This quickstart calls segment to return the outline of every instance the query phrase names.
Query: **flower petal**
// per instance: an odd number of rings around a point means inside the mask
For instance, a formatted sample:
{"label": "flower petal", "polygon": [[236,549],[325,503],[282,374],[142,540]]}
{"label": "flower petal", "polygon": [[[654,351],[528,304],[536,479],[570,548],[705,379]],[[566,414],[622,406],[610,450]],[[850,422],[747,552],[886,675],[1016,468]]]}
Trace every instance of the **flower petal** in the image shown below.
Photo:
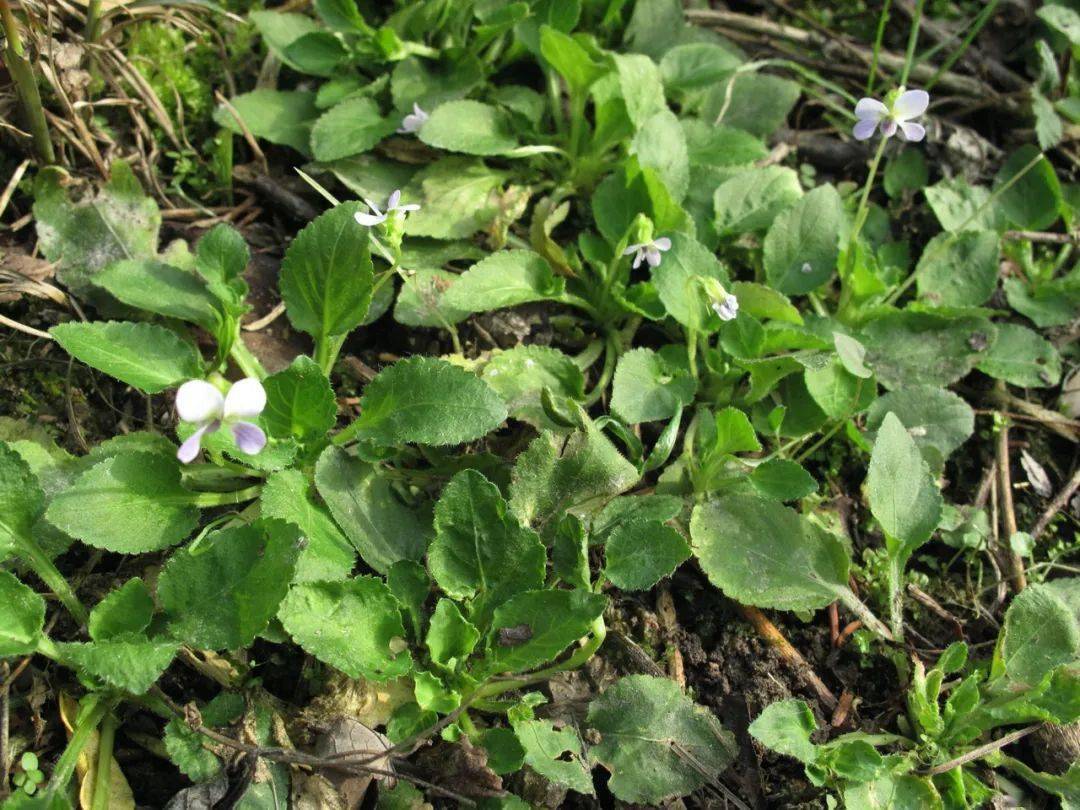
{"label": "flower petal", "polygon": [[204,434],[216,430],[220,423],[215,421],[203,425],[199,428],[186,440],[179,447],[177,453],[177,457],[180,462],[186,464],[190,463],[198,456],[201,449],[201,440]]}
{"label": "flower petal", "polygon": [[640,249],[645,245],[642,244],[632,244],[625,248],[622,254],[624,256],[628,256],[634,253]]}
{"label": "flower petal", "polygon": [[253,418],[258,416],[266,406],[266,393],[260,381],[255,378],[245,378],[233,384],[226,395],[224,405],[224,417],[229,418]]}
{"label": "flower petal", "polygon": [[360,224],[367,227],[373,227],[385,221],[386,216],[381,214],[377,215],[366,214],[361,212],[356,212],[354,215],[355,220]]}
{"label": "flower petal", "polygon": [[896,133],[898,126],[897,121],[890,118],[881,122],[881,131],[883,136],[887,138],[891,137]]}
{"label": "flower petal", "polygon": [[874,119],[862,119],[857,122],[853,129],[853,136],[858,140],[868,140],[873,134],[878,125],[878,121]]}
{"label": "flower petal", "polygon": [[404,205],[399,205],[396,210],[404,212],[408,212],[413,211],[420,210],[421,206],[417,204],[406,204]]}
{"label": "flower petal", "polygon": [[929,94],[924,90],[910,90],[901,94],[893,104],[892,114],[898,121],[907,120],[919,116],[926,112],[929,102]]}
{"label": "flower petal", "polygon": [[901,121],[899,125],[903,138],[910,142],[917,142],[924,139],[926,132],[924,127],[917,123],[906,121]]}
{"label": "flower petal", "polygon": [[427,113],[420,107],[418,103],[414,101],[413,106],[412,104],[413,113],[416,117],[422,121],[427,118]]}
{"label": "flower petal", "polygon": [[366,198],[362,198],[364,202],[373,213],[377,216],[383,215],[383,213],[378,206]]}
{"label": "flower petal", "polygon": [[267,440],[265,433],[258,426],[248,422],[235,422],[231,427],[232,432],[238,448],[247,455],[256,455],[265,447]]}
{"label": "flower petal", "polygon": [[855,109],[855,114],[858,119],[865,119],[880,120],[888,115],[888,108],[881,102],[873,98],[863,97],[857,103]]}
{"label": "flower petal", "polygon": [[398,208],[398,203],[400,202],[401,194],[401,190],[394,190],[389,197],[387,205],[387,210],[393,210]]}
{"label": "flower petal", "polygon": [[224,398],[222,394],[215,386],[203,380],[191,380],[181,385],[177,392],[175,405],[179,416],[182,421],[193,423],[206,423],[222,417],[224,405]]}
{"label": "flower petal", "polygon": [[645,258],[650,267],[654,268],[660,265],[662,257],[660,252],[653,247],[650,247],[645,250]]}
{"label": "flower petal", "polygon": [[666,251],[670,249],[672,244],[670,238],[664,237],[659,237],[652,242],[653,246],[660,251]]}

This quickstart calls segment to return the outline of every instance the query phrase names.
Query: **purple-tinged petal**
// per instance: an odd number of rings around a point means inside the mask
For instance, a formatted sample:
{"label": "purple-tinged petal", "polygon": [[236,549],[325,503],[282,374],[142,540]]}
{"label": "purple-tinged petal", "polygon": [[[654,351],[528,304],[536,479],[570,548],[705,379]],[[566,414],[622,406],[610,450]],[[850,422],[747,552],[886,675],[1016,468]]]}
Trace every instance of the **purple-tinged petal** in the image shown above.
{"label": "purple-tinged petal", "polygon": [[858,121],[853,128],[853,136],[860,141],[869,139],[873,135],[878,123],[875,119],[864,119]]}
{"label": "purple-tinged petal", "polygon": [[871,119],[875,121],[879,120],[887,116],[889,111],[883,103],[875,99],[863,97],[857,103],[855,109],[855,114],[858,119]]}
{"label": "purple-tinged petal", "polygon": [[640,248],[636,251],[632,265],[632,269],[636,269],[640,266],[642,262],[645,257],[645,252],[644,248]]}
{"label": "purple-tinged petal", "polygon": [[890,118],[881,122],[881,131],[883,136],[887,138],[892,137],[896,132],[898,128],[898,125],[896,121]]}
{"label": "purple-tinged petal", "polygon": [[625,248],[622,254],[624,256],[628,256],[638,251],[638,250],[644,246],[641,244],[632,244]]}
{"label": "purple-tinged petal", "polygon": [[215,431],[220,423],[218,422],[212,422],[203,425],[200,427],[179,446],[177,453],[177,457],[180,462],[186,464],[191,463],[199,455],[201,448],[201,441],[204,434]]}
{"label": "purple-tinged petal", "polygon": [[670,238],[664,237],[659,237],[652,242],[653,246],[660,251],[666,251],[670,249],[672,245]]}
{"label": "purple-tinged petal", "polygon": [[234,438],[239,449],[246,454],[251,455],[257,454],[265,447],[267,440],[265,433],[257,425],[242,421],[234,423],[231,427]]}
{"label": "purple-tinged petal", "polygon": [[926,112],[929,102],[929,94],[924,90],[910,90],[900,94],[893,105],[892,116],[899,120],[908,120],[919,116]]}
{"label": "purple-tinged petal", "polygon": [[396,190],[391,193],[387,205],[387,211],[392,210],[397,208],[401,197],[401,190]]}
{"label": "purple-tinged petal", "polygon": [[907,121],[903,121],[898,124],[903,138],[910,142],[918,142],[924,139],[926,132],[924,127],[917,123]]}
{"label": "purple-tinged petal", "polygon": [[645,258],[649,266],[654,268],[660,265],[662,257],[660,252],[653,247],[648,247],[645,252]]}

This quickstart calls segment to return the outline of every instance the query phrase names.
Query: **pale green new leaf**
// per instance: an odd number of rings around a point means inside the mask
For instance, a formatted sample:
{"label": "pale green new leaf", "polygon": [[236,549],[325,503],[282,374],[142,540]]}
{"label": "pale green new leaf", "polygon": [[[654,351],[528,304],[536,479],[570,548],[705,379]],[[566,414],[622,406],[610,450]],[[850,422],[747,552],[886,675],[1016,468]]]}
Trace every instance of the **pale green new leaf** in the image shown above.
{"label": "pale green new leaf", "polygon": [[405,190],[405,196],[421,205],[421,209],[411,213],[406,221],[406,234],[413,236],[425,236],[440,239],[464,239],[492,225],[499,213],[498,190],[507,177],[505,173],[489,168],[477,159],[455,156],[442,159],[429,165],[416,174]]}
{"label": "pale green new leaf", "polygon": [[317,161],[332,161],[353,156],[370,150],[384,138],[395,132],[398,127],[398,121],[381,117],[378,105],[371,97],[348,98],[321,115],[311,128],[311,149]]}
{"label": "pale green new leaf", "polygon": [[590,704],[587,723],[600,734],[601,741],[590,750],[590,757],[612,772],[608,787],[619,800],[636,804],[660,805],[672,798],[686,796],[704,785],[711,774],[722,773],[734,758],[737,750],[733,736],[708,709],[696,704],[670,679],[634,674],[621,679]]}
{"label": "pale green new leaf", "polygon": [[358,577],[348,581],[301,583],[293,586],[281,606],[279,617],[286,630],[304,650],[353,678],[363,678],[380,682],[406,674],[412,667],[412,658],[407,650],[395,651],[405,637],[398,603],[382,580],[374,577]]}
{"label": "pale green new leaf", "polygon": [[756,496],[733,495],[696,505],[689,524],[693,549],[710,581],[735,601],[755,606],[794,611],[820,609],[848,593],[847,579],[850,562],[847,552],[839,539],[789,508]]}
{"label": "pale green new leaf", "polygon": [[481,377],[506,403],[510,416],[528,423],[540,430],[560,428],[550,418],[542,406],[541,396],[545,388],[557,397],[579,400],[584,399],[584,376],[574,360],[555,348],[530,344],[521,344],[509,350],[494,354],[483,368]]}
{"label": "pale green new leaf", "polygon": [[[291,147],[304,155],[310,155],[310,141],[312,125],[320,112],[315,104],[315,93],[295,90],[282,91],[264,88],[245,93],[230,100],[231,109],[222,105],[214,111],[214,119],[217,124],[237,134],[242,134],[244,126],[254,136],[273,143]],[[243,128],[237,120],[237,116],[242,120]]]}
{"label": "pale green new leaf", "polygon": [[42,634],[44,624],[45,606],[44,600],[28,586],[23,583],[7,570],[0,570],[0,658],[30,654],[35,651]]}
{"label": "pale green new leaf", "polygon": [[866,487],[871,510],[888,537],[900,542],[903,548],[903,554],[908,555],[926,541],[937,527],[942,507],[942,496],[914,440],[895,413],[884,417],[876,438],[867,474]]}
{"label": "pale green new leaf", "polygon": [[396,498],[387,480],[373,465],[350,456],[338,447],[328,447],[316,463],[315,482],[319,494],[326,503],[336,522],[367,564],[380,573],[386,573],[393,564],[401,560],[421,560],[427,545],[428,530],[415,511]]}
{"label": "pale green new leaf", "polygon": [[637,520],[621,524],[610,535],[606,542],[604,575],[617,587],[625,591],[647,590],[655,585],[663,578],[672,574],[691,554],[689,545],[678,531],[658,521]]}
{"label": "pale green new leaf", "polygon": [[480,633],[475,626],[464,617],[456,604],[452,600],[440,598],[432,614],[425,641],[433,662],[451,668],[463,661],[471,654],[480,638]]}
{"label": "pale green new leaf", "polygon": [[817,747],[811,740],[811,736],[818,728],[812,712],[807,704],[801,700],[788,699],[775,702],[766,707],[750,725],[748,731],[756,740],[776,752],[790,756],[805,764],[813,763],[817,755]]}
{"label": "pale green new leaf", "polygon": [[149,589],[141,578],[136,577],[128,580],[123,586],[112,591],[93,608],[89,616],[88,629],[92,639],[99,641],[129,634],[136,634],[144,632],[150,624],[154,610],[154,601]]}
{"label": "pale green new leaf", "polygon": [[369,232],[355,221],[354,214],[365,209],[358,202],[346,202],[326,211],[300,231],[289,247],[282,262],[279,284],[289,319],[293,326],[319,340],[345,335],[364,321],[371,299],[373,284],[373,270],[369,249]]}
{"label": "pale green new leaf", "polygon": [[505,154],[519,145],[510,125],[509,116],[499,108],[473,100],[448,101],[436,107],[418,132],[418,137],[428,145],[449,151],[481,156]]}
{"label": "pale green new leaf", "polygon": [[485,383],[470,372],[441,359],[417,356],[401,360],[381,371],[364,389],[358,421],[362,437],[386,446],[414,443],[432,445],[450,445],[475,440],[497,428],[508,417],[507,409],[500,397]]}
{"label": "pale green new leaf", "polygon": [[174,457],[144,452],[124,452],[96,464],[77,478],[71,487],[57,494],[46,509],[47,520],[71,536],[98,548],[129,554],[160,550],[185,540],[198,523],[198,510],[193,504],[194,495],[181,485],[180,464]]}
{"label": "pale green new leaf", "polygon": [[196,346],[163,326],[147,323],[109,321],[103,322],[64,323],[52,328],[49,332],[67,352],[77,359],[147,393],[156,393],[202,375],[202,361]]}
{"label": "pale green new leaf", "polygon": [[675,202],[681,202],[686,195],[690,182],[690,165],[686,138],[678,117],[666,108],[651,115],[639,128],[631,143],[631,153],[636,155],[640,166],[654,169],[664,183]]}
{"label": "pale green new leaf", "polygon": [[157,587],[158,597],[169,618],[170,631],[176,638],[199,648],[215,650],[235,650],[251,644],[274,616],[292,578],[299,550],[299,534],[294,526],[278,521],[266,520],[214,531],[201,538],[194,550],[185,548],[175,553],[162,570]]}

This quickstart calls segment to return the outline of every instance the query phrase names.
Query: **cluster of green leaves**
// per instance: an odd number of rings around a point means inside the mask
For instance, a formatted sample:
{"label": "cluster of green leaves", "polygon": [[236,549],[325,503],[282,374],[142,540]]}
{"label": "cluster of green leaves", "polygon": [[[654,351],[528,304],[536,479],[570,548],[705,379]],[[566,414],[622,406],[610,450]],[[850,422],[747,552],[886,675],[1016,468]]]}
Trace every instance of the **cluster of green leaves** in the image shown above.
{"label": "cluster of green leaves", "polygon": [[[917,657],[912,658],[906,714],[899,719],[900,734],[847,733],[819,745],[811,739],[818,726],[810,707],[798,699],[771,703],[751,724],[750,733],[765,746],[802,762],[812,783],[836,790],[849,810],[887,806],[901,810],[983,807],[997,793],[978,772],[984,766],[1006,770],[1059,797],[1064,808],[1080,807],[1080,766],[1074,763],[1064,775],[1041,773],[992,747],[980,748],[998,728],[1027,723],[1069,724],[1080,720],[1080,579],[1073,578],[1027,588],[1010,605],[990,662],[969,662],[967,646],[959,641],[948,648],[929,671]],[[974,750],[974,757],[961,756]]]}

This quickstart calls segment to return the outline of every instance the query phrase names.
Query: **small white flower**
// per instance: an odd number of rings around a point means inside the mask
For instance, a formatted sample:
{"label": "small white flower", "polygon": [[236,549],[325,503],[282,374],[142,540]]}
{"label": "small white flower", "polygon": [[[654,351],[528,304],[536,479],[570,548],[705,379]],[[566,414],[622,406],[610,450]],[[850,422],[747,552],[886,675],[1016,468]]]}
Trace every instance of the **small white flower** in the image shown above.
{"label": "small white flower", "polygon": [[729,321],[734,320],[737,316],[739,306],[737,298],[733,295],[729,294],[725,294],[721,300],[712,302],[711,306],[714,312],[724,321]]}
{"label": "small white flower", "polygon": [[624,251],[622,255],[627,256],[634,254],[632,266],[635,269],[639,267],[643,260],[647,262],[650,267],[657,267],[661,262],[661,252],[665,252],[670,249],[672,244],[670,239],[666,237],[661,237],[649,242],[630,245]]}
{"label": "small white flower", "polygon": [[197,426],[197,430],[180,446],[176,456],[183,463],[190,463],[199,455],[203,436],[215,432],[224,425],[229,426],[240,450],[249,455],[255,455],[265,447],[267,439],[261,428],[247,420],[257,418],[266,406],[266,393],[260,381],[254,378],[245,378],[231,385],[225,396],[212,384],[203,380],[190,380],[179,387],[176,397],[176,409],[181,420]]}
{"label": "small white flower", "polygon": [[373,203],[365,198],[364,202],[375,214],[368,214],[357,212],[354,216],[359,224],[369,227],[373,227],[386,221],[393,212],[398,211],[404,214],[411,211],[419,210],[420,206],[415,204],[400,205],[401,191],[396,189],[389,197],[386,210],[382,211]]}
{"label": "small white flower", "polygon": [[397,132],[399,134],[411,134],[417,132],[429,118],[428,113],[423,110],[418,104],[414,102],[413,107],[413,112],[405,115]]}
{"label": "small white flower", "polygon": [[929,104],[929,94],[923,90],[911,90],[905,91],[901,88],[890,108],[881,102],[871,98],[861,98],[854,109],[857,120],[852,133],[857,140],[868,140],[879,127],[882,135],[887,138],[899,131],[905,140],[914,142],[921,141],[925,136],[925,127],[911,120],[924,114]]}
{"label": "small white flower", "polygon": [[801,273],[807,274],[811,273],[813,270],[812,264],[809,262],[804,262],[801,268]]}

